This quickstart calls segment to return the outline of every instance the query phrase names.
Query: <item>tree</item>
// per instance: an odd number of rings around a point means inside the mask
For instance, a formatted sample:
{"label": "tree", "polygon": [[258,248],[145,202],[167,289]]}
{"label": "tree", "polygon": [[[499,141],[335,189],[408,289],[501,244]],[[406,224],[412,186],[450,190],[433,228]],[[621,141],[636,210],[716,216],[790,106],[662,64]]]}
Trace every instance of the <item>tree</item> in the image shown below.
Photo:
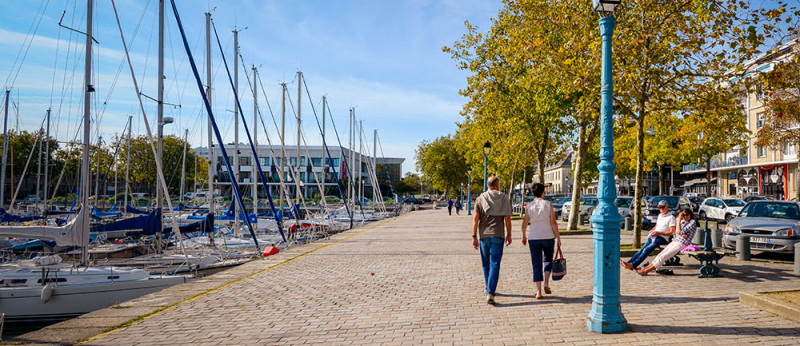
{"label": "tree", "polygon": [[462,154],[458,149],[459,144],[457,140],[453,139],[451,135],[446,135],[438,138],[432,142],[424,141],[418,146],[415,153],[417,169],[424,175],[434,188],[444,191],[446,195],[452,195],[466,179],[464,175],[467,170],[467,164]]}
{"label": "tree", "polygon": [[[122,142],[117,159],[121,169],[127,165],[130,165],[130,177],[133,182],[141,184],[152,194],[157,186],[156,166],[150,145],[149,138],[145,135],[132,137],[130,145],[130,163],[125,162],[127,158],[127,142]],[[165,179],[171,194],[178,194],[180,190],[181,170],[184,143],[183,139],[171,135],[164,137],[162,159]],[[186,179],[185,186],[190,187],[196,182],[203,180],[208,169],[208,161],[202,158],[195,159],[197,154],[189,147],[186,157]],[[195,160],[198,164],[195,170]],[[124,173],[119,176],[124,177]]]}

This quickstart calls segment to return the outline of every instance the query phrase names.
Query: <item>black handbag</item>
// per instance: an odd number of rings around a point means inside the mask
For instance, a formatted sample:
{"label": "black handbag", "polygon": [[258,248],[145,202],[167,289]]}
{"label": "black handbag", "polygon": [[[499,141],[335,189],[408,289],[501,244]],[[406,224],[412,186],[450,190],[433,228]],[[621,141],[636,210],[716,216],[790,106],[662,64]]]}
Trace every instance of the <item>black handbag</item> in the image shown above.
{"label": "black handbag", "polygon": [[559,245],[552,264],[552,279],[556,281],[561,280],[567,273],[567,267],[566,260],[563,255],[560,244]]}

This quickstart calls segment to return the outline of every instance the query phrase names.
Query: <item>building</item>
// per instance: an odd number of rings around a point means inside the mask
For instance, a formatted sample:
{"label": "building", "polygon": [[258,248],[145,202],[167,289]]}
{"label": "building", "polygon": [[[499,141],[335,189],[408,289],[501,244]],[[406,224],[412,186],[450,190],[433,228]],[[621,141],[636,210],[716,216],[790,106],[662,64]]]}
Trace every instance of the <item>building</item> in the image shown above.
{"label": "building", "polygon": [[[324,187],[326,195],[340,196],[339,187],[336,177],[345,185],[353,174],[357,181],[362,181],[366,197],[372,197],[373,184],[370,178],[374,169],[378,172],[377,177],[384,196],[391,196],[390,184],[398,182],[404,158],[376,158],[336,146],[328,146],[328,150],[321,146],[300,147],[299,153],[296,146],[285,146],[285,155],[288,159],[282,164],[282,152],[280,146],[259,145],[257,149],[259,162],[270,187],[270,194],[276,197],[280,195],[280,170],[284,172],[285,182],[291,195],[296,194],[297,186],[294,175],[298,175],[301,193],[306,198],[313,198],[320,195],[320,187]],[[257,175],[257,167],[253,163],[253,155],[248,145],[239,144],[239,175],[238,180],[243,191],[251,191],[253,180]],[[219,146],[215,146],[216,157],[215,178],[215,189],[223,195],[231,194],[231,182]],[[198,156],[208,159],[208,149],[204,147],[194,149]],[[227,155],[233,155],[236,151],[234,144],[225,144]],[[355,173],[348,170],[354,159],[356,167],[361,166]],[[257,189],[259,198],[267,198],[260,185]],[[230,165],[234,164],[233,156],[229,156]],[[250,197],[251,193],[244,193]]]}
{"label": "building", "polygon": [[[764,125],[765,121],[764,117],[765,111],[762,92],[755,92],[742,96],[744,112],[743,116],[751,133],[745,144],[715,156],[711,161],[712,180],[710,189],[706,187],[706,163],[701,163],[683,166],[682,173],[694,178],[686,183],[686,192],[697,192],[709,195],[736,196],[743,197],[749,195],[766,195],[782,200],[797,198],[795,179],[797,175],[797,149],[795,145],[784,144],[779,150],[755,146],[755,135]],[[763,55],[745,64],[757,73],[768,72],[772,70],[777,62],[786,60],[794,54],[795,49],[800,48],[795,41],[780,48],[778,52]]]}
{"label": "building", "polygon": [[566,156],[551,166],[545,168],[544,173],[544,182],[546,194],[566,194],[571,193],[572,189],[571,171],[572,165],[571,163],[573,152],[568,152]]}

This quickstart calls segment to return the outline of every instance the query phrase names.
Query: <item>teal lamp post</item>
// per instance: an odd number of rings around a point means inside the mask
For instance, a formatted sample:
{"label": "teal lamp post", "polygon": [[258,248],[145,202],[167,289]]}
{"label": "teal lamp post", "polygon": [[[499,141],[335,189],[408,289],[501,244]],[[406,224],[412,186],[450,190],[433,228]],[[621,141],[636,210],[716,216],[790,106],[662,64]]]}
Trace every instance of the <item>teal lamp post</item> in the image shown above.
{"label": "teal lamp post", "polygon": [[468,175],[468,183],[467,185],[468,189],[467,193],[468,207],[468,215],[472,215],[471,210],[472,212],[471,203],[471,178],[472,168],[468,167],[467,171]]}
{"label": "teal lamp post", "polygon": [[487,182],[488,178],[488,156],[490,155],[491,151],[491,145],[489,141],[486,141],[483,147],[484,159],[484,182],[483,191],[486,192],[488,188]]}
{"label": "teal lamp post", "polygon": [[460,185],[460,189],[459,191],[460,195],[459,200],[460,200],[462,204],[461,204],[463,207],[463,200],[464,202],[463,195],[463,185],[464,187],[463,181]]}
{"label": "teal lamp post", "polygon": [[606,333],[621,332],[627,330],[627,322],[623,315],[619,301],[620,295],[620,224],[622,220],[614,203],[616,198],[614,153],[613,146],[613,118],[612,97],[613,91],[612,68],[612,48],[611,41],[615,24],[615,13],[622,0],[593,0],[593,9],[603,17],[599,21],[602,41],[601,110],[601,141],[599,171],[598,198],[599,203],[590,220],[593,226],[594,258],[594,273],[592,306],[587,319],[587,327],[591,332]]}

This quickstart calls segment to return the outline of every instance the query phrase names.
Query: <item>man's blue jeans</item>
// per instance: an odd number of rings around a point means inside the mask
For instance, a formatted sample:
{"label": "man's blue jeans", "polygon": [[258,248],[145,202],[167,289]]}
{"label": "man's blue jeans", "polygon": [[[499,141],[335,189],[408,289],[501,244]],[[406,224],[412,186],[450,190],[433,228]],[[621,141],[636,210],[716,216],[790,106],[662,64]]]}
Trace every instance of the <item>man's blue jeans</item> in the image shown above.
{"label": "man's blue jeans", "polygon": [[642,248],[633,256],[632,255],[631,259],[627,262],[632,264],[635,269],[649,256],[649,254],[653,251],[660,246],[668,244],[667,240],[660,236],[654,237],[648,237],[646,242]]}
{"label": "man's blue jeans", "polygon": [[491,295],[495,295],[499,276],[500,265],[503,253],[503,247],[505,239],[500,237],[492,237],[480,239],[480,249],[485,279],[486,290],[486,294]]}

